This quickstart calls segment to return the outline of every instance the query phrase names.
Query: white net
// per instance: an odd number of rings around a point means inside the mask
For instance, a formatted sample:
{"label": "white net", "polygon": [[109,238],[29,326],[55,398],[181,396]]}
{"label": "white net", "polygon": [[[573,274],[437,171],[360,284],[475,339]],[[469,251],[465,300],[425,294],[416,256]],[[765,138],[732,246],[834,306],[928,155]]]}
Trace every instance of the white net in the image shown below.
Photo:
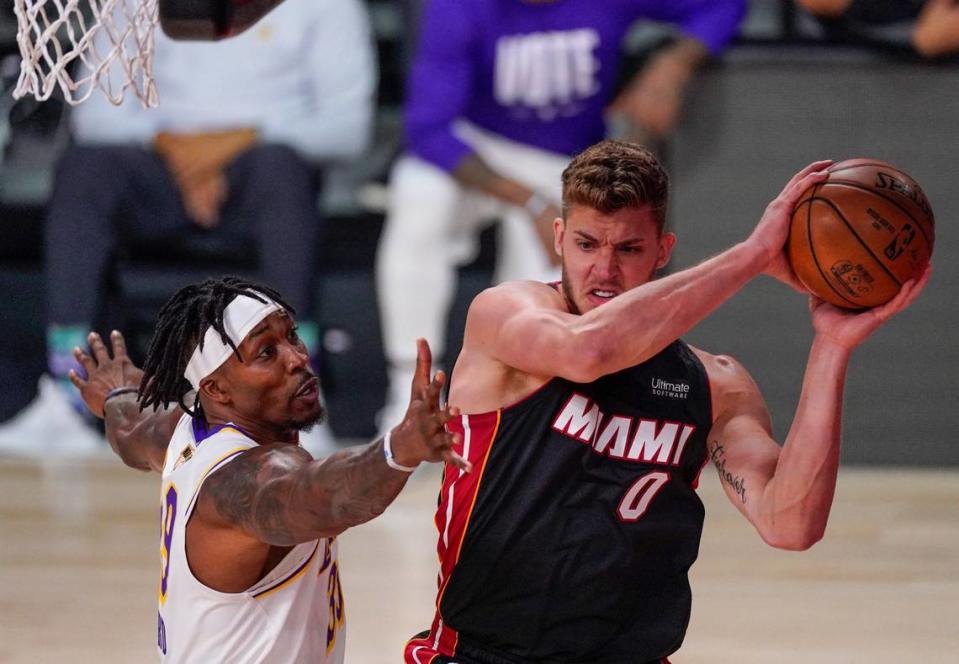
{"label": "white net", "polygon": [[113,104],[121,104],[128,89],[147,107],[157,106],[158,99],[152,75],[152,62],[157,14],[157,0],[13,0],[18,24],[17,39],[22,60],[19,80],[13,94],[17,99],[31,94],[39,101],[47,100],[59,87],[66,102],[74,105],[83,102],[98,88]]}

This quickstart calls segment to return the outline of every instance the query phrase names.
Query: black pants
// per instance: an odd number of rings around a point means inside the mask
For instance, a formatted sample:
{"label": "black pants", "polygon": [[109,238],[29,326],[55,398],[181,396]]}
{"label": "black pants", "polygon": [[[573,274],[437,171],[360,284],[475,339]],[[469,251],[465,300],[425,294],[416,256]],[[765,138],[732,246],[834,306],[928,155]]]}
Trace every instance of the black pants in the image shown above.
{"label": "black pants", "polygon": [[[133,146],[74,146],[65,153],[59,164],[45,227],[45,261],[49,324],[92,324],[98,304],[98,293],[117,247],[125,242],[166,244],[179,235],[198,232],[187,216],[178,189],[163,160],[151,150]],[[310,318],[317,247],[321,220],[317,207],[319,181],[317,171],[288,146],[261,145],[242,153],[227,169],[228,192],[217,228],[210,232],[245,238],[256,248],[259,279],[278,290],[303,318]]]}
{"label": "black pants", "polygon": [[[516,664],[520,661],[512,658],[506,658],[488,651],[482,647],[471,644],[461,638],[456,648],[457,655],[453,657],[440,656],[431,660],[431,664]],[[664,658],[646,663],[647,664],[669,664],[668,660]]]}

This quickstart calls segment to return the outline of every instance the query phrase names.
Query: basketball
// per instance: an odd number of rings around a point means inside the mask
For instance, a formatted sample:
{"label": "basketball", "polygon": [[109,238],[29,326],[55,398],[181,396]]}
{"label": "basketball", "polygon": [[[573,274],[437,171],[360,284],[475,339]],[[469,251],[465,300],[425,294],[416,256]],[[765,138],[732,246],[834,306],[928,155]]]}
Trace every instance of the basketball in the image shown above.
{"label": "basketball", "polygon": [[930,259],[934,242],[934,214],[920,186],[912,177],[888,163],[870,159],[852,159],[832,164],[827,180],[815,185],[803,193],[793,212],[787,248],[788,259],[795,274],[809,291],[829,303],[848,309],[864,309],[880,305],[895,297],[904,281],[920,276]]}

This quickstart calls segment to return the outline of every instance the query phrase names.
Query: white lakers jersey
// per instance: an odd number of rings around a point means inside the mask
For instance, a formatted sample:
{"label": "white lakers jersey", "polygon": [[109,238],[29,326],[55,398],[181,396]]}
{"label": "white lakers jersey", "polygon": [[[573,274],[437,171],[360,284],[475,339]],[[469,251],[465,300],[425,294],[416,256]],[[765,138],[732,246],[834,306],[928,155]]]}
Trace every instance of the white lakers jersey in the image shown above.
{"label": "white lakers jersey", "polygon": [[204,480],[257,443],[232,426],[206,428],[185,414],[177,425],[167,451],[161,494],[161,572],[159,588],[158,646],[162,662],[210,664],[216,662],[289,664],[294,663],[341,664],[344,656],[345,624],[344,607],[338,572],[335,540],[322,539],[296,545],[267,576],[242,593],[223,593],[207,587],[193,576],[186,557],[185,540],[186,526]]}

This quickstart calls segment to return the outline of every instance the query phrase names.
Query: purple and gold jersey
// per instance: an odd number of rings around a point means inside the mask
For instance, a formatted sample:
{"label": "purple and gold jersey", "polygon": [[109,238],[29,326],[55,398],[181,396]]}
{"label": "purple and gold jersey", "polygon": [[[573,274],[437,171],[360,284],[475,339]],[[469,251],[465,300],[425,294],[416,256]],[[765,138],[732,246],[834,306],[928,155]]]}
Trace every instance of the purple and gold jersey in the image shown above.
{"label": "purple and gold jersey", "polygon": [[494,412],[464,415],[447,426],[464,437],[459,453],[473,463],[474,472],[466,474],[447,464],[436,519],[441,564],[436,614],[430,632],[407,643],[405,654],[409,664],[448,661],[463,663],[572,662],[579,664],[642,664],[661,661],[681,646],[690,615],[691,596],[687,573],[697,556],[705,509],[695,490],[707,457],[706,438],[712,422],[709,382],[702,363],[684,343],[678,340],[648,361],[582,385],[556,377],[520,402]]}
{"label": "purple and gold jersey", "polygon": [[734,36],[746,9],[742,0],[559,0],[531,2],[523,0],[427,0],[423,15],[420,40],[407,83],[405,118],[410,152],[449,172],[473,150],[453,133],[451,124],[460,118],[505,138],[557,154],[572,155],[605,137],[604,113],[613,93],[624,34],[637,19],[673,23],[683,35],[700,40],[714,55],[720,53]]}
{"label": "purple and gold jersey", "polygon": [[185,542],[186,527],[204,480],[257,443],[233,426],[215,426],[208,429],[188,415],[182,416],[169,443],[163,475],[161,502],[161,572],[159,588],[158,647],[162,662],[207,664],[211,662],[287,664],[293,662],[342,664],[345,634],[343,597],[339,581],[336,542],[332,539],[321,539],[296,545],[269,574],[242,593],[225,593],[207,587],[193,576],[186,557]]}

